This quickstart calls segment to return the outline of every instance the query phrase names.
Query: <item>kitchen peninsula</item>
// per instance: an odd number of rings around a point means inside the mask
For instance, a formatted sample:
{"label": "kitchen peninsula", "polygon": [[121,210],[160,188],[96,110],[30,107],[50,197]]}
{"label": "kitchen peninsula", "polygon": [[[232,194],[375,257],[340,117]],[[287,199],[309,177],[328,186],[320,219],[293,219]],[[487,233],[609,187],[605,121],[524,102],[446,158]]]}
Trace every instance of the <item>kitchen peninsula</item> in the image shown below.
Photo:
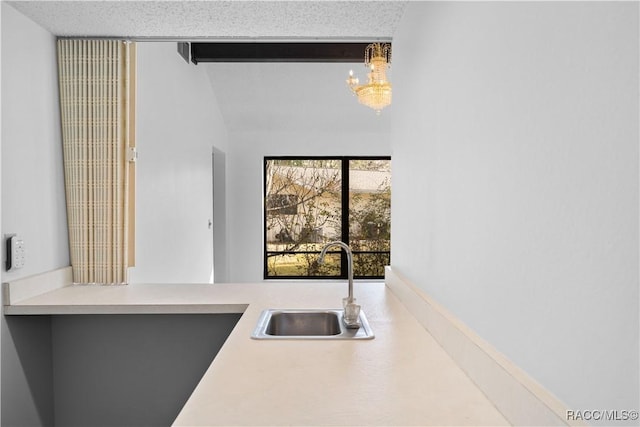
{"label": "kitchen peninsula", "polygon": [[385,285],[381,282],[357,283],[355,293],[375,334],[375,339],[363,341],[315,340],[296,341],[288,340],[257,341],[249,337],[262,310],[266,308],[334,308],[339,306],[346,291],[346,284],[337,282],[188,285],[183,284],[110,286],[76,285],[65,286],[17,301],[20,291],[36,282],[24,284],[18,282],[5,285],[5,314],[15,315],[234,313],[244,313],[174,422],[174,426],[222,425],[507,425],[507,421],[501,414]]}

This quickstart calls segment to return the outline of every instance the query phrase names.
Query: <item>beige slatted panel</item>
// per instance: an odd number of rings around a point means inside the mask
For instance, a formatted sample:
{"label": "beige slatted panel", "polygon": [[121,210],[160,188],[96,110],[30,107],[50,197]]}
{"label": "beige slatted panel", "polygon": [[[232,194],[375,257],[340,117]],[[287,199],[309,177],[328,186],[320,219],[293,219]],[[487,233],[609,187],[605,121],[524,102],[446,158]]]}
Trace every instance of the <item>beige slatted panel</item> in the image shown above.
{"label": "beige slatted panel", "polygon": [[127,268],[133,264],[133,224],[135,191],[132,191],[135,174],[134,164],[127,159],[128,147],[134,147],[135,46],[127,42],[111,40],[82,40],[64,39],[58,41],[58,56],[66,195],[72,270],[74,283],[118,284],[127,282]]}

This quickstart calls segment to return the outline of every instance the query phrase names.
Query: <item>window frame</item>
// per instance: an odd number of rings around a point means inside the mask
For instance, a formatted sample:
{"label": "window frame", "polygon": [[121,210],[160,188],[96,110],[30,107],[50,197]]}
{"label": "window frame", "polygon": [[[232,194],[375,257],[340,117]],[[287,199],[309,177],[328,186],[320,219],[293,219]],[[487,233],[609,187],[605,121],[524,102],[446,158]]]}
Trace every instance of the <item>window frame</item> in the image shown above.
{"label": "window frame", "polygon": [[[349,165],[351,160],[386,160],[391,161],[391,156],[264,156],[263,161],[263,216],[262,220],[263,230],[263,280],[312,280],[335,279],[347,279],[347,259],[346,252],[341,249],[337,250],[331,249],[327,253],[341,253],[340,275],[330,275],[308,276],[304,275],[292,276],[275,276],[269,275],[268,262],[269,254],[320,254],[320,250],[316,251],[268,251],[267,234],[267,162],[275,160],[341,160],[341,240],[350,246],[349,207]],[[390,262],[390,250],[386,251],[353,251],[353,255],[360,254],[387,254]],[[376,276],[354,276],[354,279],[371,280],[384,279],[384,275]]]}

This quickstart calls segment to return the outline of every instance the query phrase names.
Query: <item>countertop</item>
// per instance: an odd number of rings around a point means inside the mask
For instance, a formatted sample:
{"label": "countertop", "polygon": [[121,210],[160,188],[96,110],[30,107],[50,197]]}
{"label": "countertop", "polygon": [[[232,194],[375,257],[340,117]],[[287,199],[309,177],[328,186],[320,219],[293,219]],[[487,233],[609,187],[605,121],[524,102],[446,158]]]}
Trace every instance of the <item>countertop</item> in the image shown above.
{"label": "countertop", "polygon": [[251,284],[192,284],[108,286],[74,285],[51,291],[5,307],[5,314],[93,314],[116,313],[244,313],[235,328],[195,389],[175,421],[173,426],[290,425],[311,426],[324,425],[417,425],[509,425],[504,417],[382,282],[355,282],[354,293],[375,334],[374,340],[254,340],[250,337],[261,311],[266,308],[338,308],[347,291],[347,283],[327,282],[267,282]]}

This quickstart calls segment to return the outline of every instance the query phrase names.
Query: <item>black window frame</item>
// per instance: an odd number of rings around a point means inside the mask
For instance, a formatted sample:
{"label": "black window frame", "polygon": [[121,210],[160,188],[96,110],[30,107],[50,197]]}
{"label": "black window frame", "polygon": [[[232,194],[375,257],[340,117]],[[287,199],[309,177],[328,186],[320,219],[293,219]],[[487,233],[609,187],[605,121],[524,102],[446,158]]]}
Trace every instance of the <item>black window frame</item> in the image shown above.
{"label": "black window frame", "polygon": [[[340,275],[296,276],[269,276],[268,271],[268,254],[320,254],[320,251],[268,251],[267,245],[267,162],[274,160],[341,160],[341,172],[342,176],[341,189],[341,229],[342,233],[341,240],[348,245],[350,229],[349,224],[349,161],[354,160],[386,160],[391,161],[391,156],[264,156],[263,163],[263,280],[312,280],[335,279],[347,279],[347,256],[344,250],[331,248],[328,253],[341,253]],[[388,251],[353,251],[353,254],[387,254],[390,262],[390,250]],[[376,276],[358,276],[354,275],[354,279],[373,280],[384,279],[384,275]]]}

